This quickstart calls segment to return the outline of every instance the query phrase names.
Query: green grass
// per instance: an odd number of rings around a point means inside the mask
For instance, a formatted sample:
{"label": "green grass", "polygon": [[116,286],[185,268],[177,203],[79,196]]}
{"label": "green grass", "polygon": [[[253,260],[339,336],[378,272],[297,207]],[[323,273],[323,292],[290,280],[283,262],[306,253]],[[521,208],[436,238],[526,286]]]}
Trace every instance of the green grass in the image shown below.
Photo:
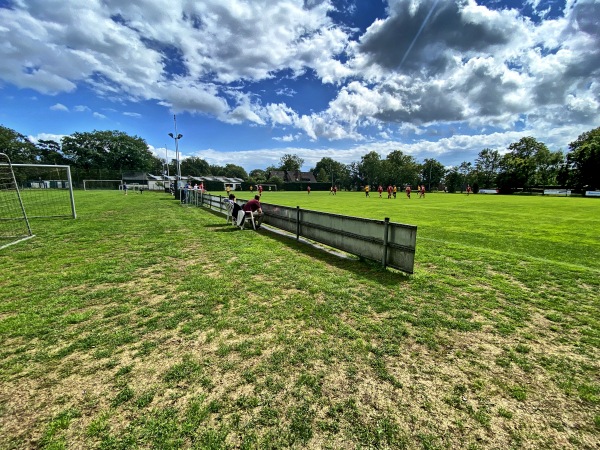
{"label": "green grass", "polygon": [[423,199],[365,199],[361,193],[264,193],[265,202],[418,225],[415,272],[411,277],[369,262],[341,258],[268,231],[241,231],[225,223],[224,217],[201,208],[183,207],[165,194],[120,195],[116,192],[76,192],[77,220],[32,220],[35,237],[0,252],[0,448],[161,448],[552,448],[595,449],[600,441],[600,258],[600,202],[595,199],[432,194]]}

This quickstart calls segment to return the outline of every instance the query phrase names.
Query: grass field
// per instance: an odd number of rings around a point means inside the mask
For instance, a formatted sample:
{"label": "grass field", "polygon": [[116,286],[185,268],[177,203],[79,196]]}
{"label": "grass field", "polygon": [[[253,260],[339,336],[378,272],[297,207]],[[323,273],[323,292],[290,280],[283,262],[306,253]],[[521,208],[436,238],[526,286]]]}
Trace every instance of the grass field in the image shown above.
{"label": "grass field", "polygon": [[411,277],[369,262],[341,258],[267,231],[241,231],[225,223],[224,217],[201,208],[183,207],[165,194],[122,195],[116,192],[76,192],[78,220],[32,220],[34,238],[0,252],[0,449],[123,448],[388,448],[433,449],[451,448],[598,449],[600,442],[600,203],[597,199],[430,194],[425,198],[367,199],[361,193],[265,193],[262,201],[418,225],[415,273]]}

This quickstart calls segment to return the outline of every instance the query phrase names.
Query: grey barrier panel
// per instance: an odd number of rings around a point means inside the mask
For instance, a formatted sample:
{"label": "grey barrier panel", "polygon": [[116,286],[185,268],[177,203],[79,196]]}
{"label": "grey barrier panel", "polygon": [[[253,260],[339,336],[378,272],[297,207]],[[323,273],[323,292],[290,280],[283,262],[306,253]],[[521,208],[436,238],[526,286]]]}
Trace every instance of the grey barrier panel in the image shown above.
{"label": "grey barrier panel", "polygon": [[[264,203],[260,202],[265,215],[263,223],[286,231],[296,235],[297,239],[301,236],[360,257],[380,262],[385,266],[393,267],[408,273],[413,273],[417,227],[393,222],[361,218],[321,212]],[[222,202],[224,198],[204,193],[204,204],[225,213],[225,208]]]}
{"label": "grey barrier panel", "polygon": [[409,273],[413,273],[417,226],[383,221],[346,216],[261,203],[265,216],[263,223],[273,226],[304,237],[358,256],[377,261],[381,261],[384,266],[390,266]]}

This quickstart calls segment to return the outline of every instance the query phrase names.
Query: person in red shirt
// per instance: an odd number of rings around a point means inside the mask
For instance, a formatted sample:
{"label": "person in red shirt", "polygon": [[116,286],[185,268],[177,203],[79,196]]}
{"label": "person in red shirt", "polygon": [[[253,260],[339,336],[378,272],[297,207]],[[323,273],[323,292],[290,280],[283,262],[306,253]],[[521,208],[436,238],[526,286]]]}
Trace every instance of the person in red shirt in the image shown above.
{"label": "person in red shirt", "polygon": [[409,200],[410,198],[411,193],[411,189],[410,185],[407,185],[405,191],[406,191],[406,195]]}
{"label": "person in red shirt", "polygon": [[388,185],[387,190],[388,195],[388,199],[391,199],[392,197],[392,190],[393,190],[391,185]]}
{"label": "person in red shirt", "polygon": [[378,188],[379,197],[382,198],[382,195],[383,189],[381,185],[379,185]]}
{"label": "person in red shirt", "polygon": [[245,217],[245,213],[249,212],[253,215],[256,226],[256,229],[259,229],[263,220],[264,216],[260,202],[260,196],[255,194],[254,199],[249,201],[242,207],[242,211],[238,214],[238,226],[243,229]]}
{"label": "person in red shirt", "polygon": [[260,186],[259,184],[258,189],[259,196],[262,196],[263,188],[261,184]]}
{"label": "person in red shirt", "polygon": [[311,190],[310,184],[307,188],[307,194],[310,194]]}
{"label": "person in red shirt", "polygon": [[472,192],[472,189],[470,185],[468,184],[466,189],[467,195],[467,196],[471,194],[470,193]]}

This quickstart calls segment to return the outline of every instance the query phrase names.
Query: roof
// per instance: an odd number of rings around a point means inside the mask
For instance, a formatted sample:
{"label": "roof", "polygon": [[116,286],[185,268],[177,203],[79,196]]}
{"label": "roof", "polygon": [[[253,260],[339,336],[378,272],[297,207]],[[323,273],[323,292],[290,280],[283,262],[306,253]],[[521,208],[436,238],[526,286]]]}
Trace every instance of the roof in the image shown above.
{"label": "roof", "polygon": [[293,171],[269,171],[269,178],[276,176],[280,178],[285,182],[316,182],[316,178],[312,172]]}

